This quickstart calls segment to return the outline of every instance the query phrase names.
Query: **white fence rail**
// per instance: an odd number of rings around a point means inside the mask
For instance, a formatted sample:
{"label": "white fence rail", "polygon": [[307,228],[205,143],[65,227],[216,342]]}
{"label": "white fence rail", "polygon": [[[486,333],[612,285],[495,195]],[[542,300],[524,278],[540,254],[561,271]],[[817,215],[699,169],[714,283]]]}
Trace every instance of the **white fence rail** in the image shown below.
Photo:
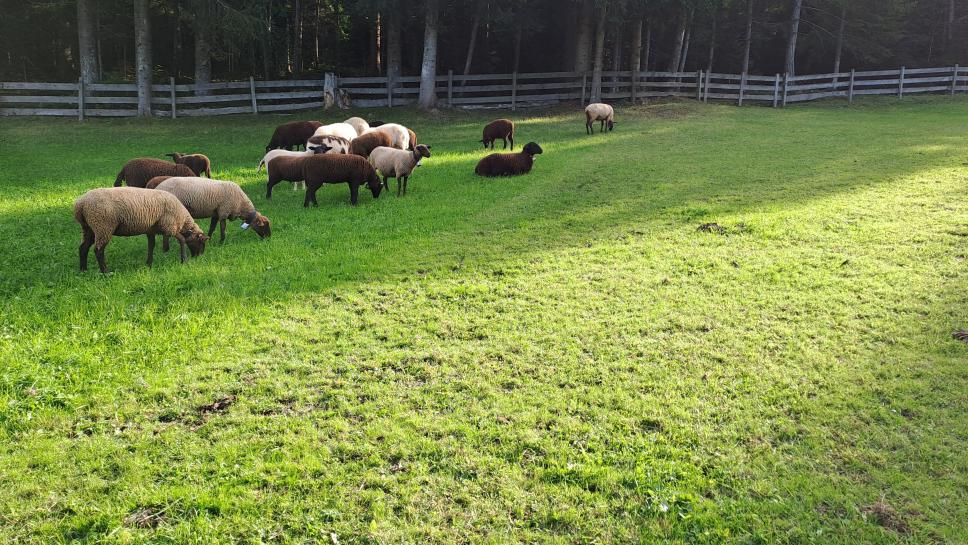
{"label": "white fence rail", "polygon": [[[865,95],[895,95],[900,98],[908,94],[968,92],[968,68],[950,67],[886,70],[793,76],[775,75],[771,76],[694,72],[655,72],[603,71],[601,95],[603,100],[676,97],[778,106],[829,98],[842,98],[852,102],[855,97]],[[393,107],[415,103],[419,90],[419,77],[345,77],[327,76],[326,80],[293,80],[224,82],[205,85],[164,84],[152,86],[152,114],[165,117],[296,111],[320,108],[339,101],[361,107]],[[577,100],[585,104],[591,96],[591,74],[575,72],[493,74],[461,76],[451,73],[436,77],[436,91],[441,104],[454,107],[522,107]],[[137,87],[132,84],[103,84],[0,82],[0,116],[43,116],[112,117],[137,115]]]}

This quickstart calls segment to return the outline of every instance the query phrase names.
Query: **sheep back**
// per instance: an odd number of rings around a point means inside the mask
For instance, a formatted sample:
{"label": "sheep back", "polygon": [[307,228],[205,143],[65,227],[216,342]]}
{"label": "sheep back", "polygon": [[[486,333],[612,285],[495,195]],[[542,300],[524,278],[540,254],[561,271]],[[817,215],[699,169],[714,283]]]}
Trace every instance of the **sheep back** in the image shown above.
{"label": "sheep back", "polygon": [[612,106],[602,103],[594,103],[589,105],[585,108],[586,118],[586,122],[599,121],[603,120],[608,121],[614,121],[614,110]]}
{"label": "sheep back", "polygon": [[175,163],[187,165],[193,171],[195,176],[201,176],[204,174],[211,179],[211,163],[208,157],[203,154],[183,154],[175,152],[166,155],[171,157]]}
{"label": "sheep back", "polygon": [[366,159],[356,155],[345,155],[317,154],[306,158],[303,162],[303,175],[308,187],[317,186],[328,183],[365,183],[371,187],[375,184],[379,186],[380,182],[374,169]]}
{"label": "sheep back", "polygon": [[214,217],[232,219],[251,216],[255,208],[251,201],[238,184],[228,181],[214,180],[198,177],[172,177],[159,184],[156,189],[174,195],[185,207],[193,217],[200,218]]}
{"label": "sheep back", "polygon": [[316,121],[294,121],[282,124],[276,127],[270,140],[266,147],[266,151],[277,148],[290,149],[304,144],[315,132],[323,123]]}
{"label": "sheep back", "polygon": [[[353,126],[346,123],[331,123],[333,124],[319,126],[310,136],[322,136],[326,135],[337,136],[344,138],[350,141],[358,136],[356,129]],[[305,140],[309,140],[308,136]]]}
{"label": "sheep back", "polygon": [[162,182],[172,177],[170,176],[155,176],[148,181],[145,187],[147,189],[154,189]]}
{"label": "sheep back", "polygon": [[392,141],[391,137],[388,133],[381,131],[370,131],[355,139],[350,143],[349,152],[351,154],[360,156],[365,158],[369,157],[372,151],[377,148],[383,146],[388,147],[392,147]]}
{"label": "sheep back", "polygon": [[122,181],[126,181],[128,186],[141,188],[145,188],[148,181],[155,176],[195,176],[195,174],[188,166],[153,158],[137,158],[129,161],[124,165],[116,178],[114,186],[118,187],[122,185]]}
{"label": "sheep back", "polygon": [[358,135],[362,135],[366,129],[368,129],[370,126],[367,121],[359,117],[352,117],[344,121],[344,123],[351,125],[356,131]]}
{"label": "sheep back", "polygon": [[188,211],[174,195],[164,192],[132,187],[94,188],[78,198],[74,206],[74,216],[77,222],[93,231],[97,239],[108,239],[111,235],[130,236],[159,233],[172,235],[189,231],[202,234],[201,230],[194,221]]}
{"label": "sheep back", "polygon": [[534,155],[542,153],[541,149],[535,142],[530,142],[524,148],[522,152],[514,153],[493,153],[481,159],[474,170],[477,175],[489,177],[500,176],[509,176],[525,174],[531,171],[534,161]]}
{"label": "sheep back", "polygon": [[515,127],[513,122],[508,119],[499,119],[493,121],[485,126],[483,130],[483,136],[482,141],[486,144],[498,139],[505,139],[513,136]]}
{"label": "sheep back", "polygon": [[391,137],[392,147],[404,150],[410,148],[410,130],[401,125],[393,123],[389,123],[378,126],[374,131],[384,132]]}

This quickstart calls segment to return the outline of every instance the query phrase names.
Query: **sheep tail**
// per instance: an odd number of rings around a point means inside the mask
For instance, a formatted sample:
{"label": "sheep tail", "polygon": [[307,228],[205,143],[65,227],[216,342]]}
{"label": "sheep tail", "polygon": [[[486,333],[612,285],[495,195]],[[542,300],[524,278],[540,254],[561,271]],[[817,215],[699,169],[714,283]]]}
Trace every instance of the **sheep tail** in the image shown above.
{"label": "sheep tail", "polygon": [[120,187],[125,178],[125,172],[123,168],[118,174],[114,183],[114,187]]}
{"label": "sheep tail", "polygon": [[211,173],[210,166],[206,166],[205,172],[206,176],[210,179],[212,178]]}
{"label": "sheep tail", "polygon": [[257,168],[257,172],[261,172],[264,165],[265,167],[266,163],[263,158],[263,160],[260,160],[260,161]]}

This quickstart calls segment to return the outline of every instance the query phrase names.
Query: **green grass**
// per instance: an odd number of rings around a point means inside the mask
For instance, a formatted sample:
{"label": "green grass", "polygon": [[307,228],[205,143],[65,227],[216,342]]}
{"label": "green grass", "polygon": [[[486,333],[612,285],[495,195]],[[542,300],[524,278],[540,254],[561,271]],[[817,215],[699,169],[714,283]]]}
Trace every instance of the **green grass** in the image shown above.
{"label": "green grass", "polygon": [[[937,98],[807,106],[782,110],[675,103],[620,109],[615,133],[586,137],[580,112],[518,113],[518,142],[538,141],[545,150],[529,177],[489,180],[473,177],[480,126],[498,112],[449,112],[429,118],[407,110],[362,113],[412,126],[435,153],[414,175],[406,198],[362,192],[360,206],[351,208],[346,186],[325,186],[318,209],[302,209],[302,195],[281,184],[269,204],[255,166],[278,116],[139,121],[3,120],[0,124],[0,298],[0,543],[631,543],[967,543],[968,535],[968,345],[952,339],[953,330],[968,328],[968,99]],[[144,267],[145,238],[115,238],[106,249],[110,276],[76,270],[80,230],[71,216],[72,200],[90,188],[110,185],[125,159],[174,151],[206,152],[218,177],[240,182],[274,226],[267,242],[233,224],[225,245],[211,244],[203,256],[181,266],[176,253],[157,254],[153,270]],[[338,121],[350,112],[315,112],[306,116]],[[724,234],[696,230],[709,221],[726,228]]]}

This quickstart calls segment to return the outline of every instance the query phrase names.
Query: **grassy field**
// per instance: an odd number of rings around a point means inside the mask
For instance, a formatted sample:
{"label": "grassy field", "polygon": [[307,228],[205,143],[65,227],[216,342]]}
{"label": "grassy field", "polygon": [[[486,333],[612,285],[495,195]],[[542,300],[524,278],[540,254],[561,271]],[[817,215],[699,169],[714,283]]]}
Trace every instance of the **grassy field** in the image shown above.
{"label": "grassy field", "polygon": [[[170,120],[1,120],[0,125],[0,301],[0,543],[968,543],[968,345],[952,339],[952,331],[968,328],[968,99],[962,97],[817,105],[780,110],[674,103],[619,109],[616,132],[588,137],[576,110],[518,113],[518,143],[536,140],[545,150],[529,177],[483,181],[473,175],[481,124],[500,113],[446,112],[431,118],[406,110],[361,113],[412,126],[435,153],[414,175],[405,198],[361,192],[360,206],[351,207],[346,186],[325,186],[318,209],[302,209],[302,194],[280,184],[270,204],[255,165],[279,116]],[[70,213],[74,199],[90,188],[110,185],[125,159],[196,150],[211,156],[216,177],[240,182],[274,227],[266,242],[232,224],[227,240],[184,266],[172,251],[145,268],[145,238],[115,238],[106,250],[110,276],[77,272],[80,230]],[[305,117],[337,121],[351,113],[314,112]]]}

